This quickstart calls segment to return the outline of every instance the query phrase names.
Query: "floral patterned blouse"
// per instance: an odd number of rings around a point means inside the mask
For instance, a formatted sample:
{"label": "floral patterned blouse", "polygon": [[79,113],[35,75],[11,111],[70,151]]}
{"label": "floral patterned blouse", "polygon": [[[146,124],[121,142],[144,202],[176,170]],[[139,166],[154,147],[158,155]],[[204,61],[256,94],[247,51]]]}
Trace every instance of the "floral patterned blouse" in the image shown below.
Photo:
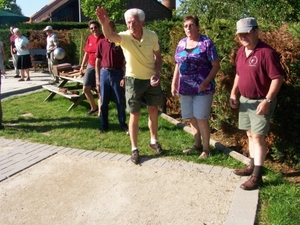
{"label": "floral patterned blouse", "polygon": [[180,94],[185,95],[204,95],[213,94],[215,91],[215,83],[214,78],[210,83],[205,91],[198,93],[199,87],[201,83],[209,74],[212,68],[211,62],[217,59],[218,55],[215,47],[213,42],[207,37],[201,34],[199,38],[198,44],[195,48],[191,49],[186,49],[187,37],[180,40],[177,47],[175,54],[175,60],[179,67],[179,76],[178,89]]}

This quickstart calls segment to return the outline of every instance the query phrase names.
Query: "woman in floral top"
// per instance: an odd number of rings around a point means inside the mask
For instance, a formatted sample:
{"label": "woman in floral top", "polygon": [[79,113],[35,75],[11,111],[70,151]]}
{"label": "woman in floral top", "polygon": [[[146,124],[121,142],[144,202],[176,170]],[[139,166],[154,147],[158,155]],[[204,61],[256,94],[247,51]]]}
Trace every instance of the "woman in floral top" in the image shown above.
{"label": "woman in floral top", "polygon": [[195,16],[186,16],[184,19],[183,25],[186,37],[179,41],[175,54],[175,58],[176,64],[173,76],[171,91],[174,97],[178,92],[180,94],[182,118],[190,120],[194,138],[194,145],[190,148],[183,150],[184,153],[190,153],[194,151],[203,151],[198,158],[208,158],[210,151],[209,143],[210,135],[210,130],[209,121],[212,102],[215,89],[215,83],[214,79],[220,67],[218,55],[213,42],[207,37],[199,33],[199,19]]}

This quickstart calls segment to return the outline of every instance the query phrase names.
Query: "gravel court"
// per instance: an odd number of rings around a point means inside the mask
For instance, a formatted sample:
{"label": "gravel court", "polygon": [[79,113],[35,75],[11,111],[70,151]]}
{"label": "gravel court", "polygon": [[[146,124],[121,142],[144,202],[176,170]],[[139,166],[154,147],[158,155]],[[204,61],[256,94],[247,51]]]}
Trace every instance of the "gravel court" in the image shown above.
{"label": "gravel court", "polygon": [[205,173],[195,165],[183,162],[171,163],[160,166],[148,165],[137,166],[129,162],[111,161],[71,155],[56,154],[0,183],[0,217],[3,224],[202,224],[219,225],[225,223],[232,201],[233,195],[240,178],[235,176],[225,176],[221,174]]}

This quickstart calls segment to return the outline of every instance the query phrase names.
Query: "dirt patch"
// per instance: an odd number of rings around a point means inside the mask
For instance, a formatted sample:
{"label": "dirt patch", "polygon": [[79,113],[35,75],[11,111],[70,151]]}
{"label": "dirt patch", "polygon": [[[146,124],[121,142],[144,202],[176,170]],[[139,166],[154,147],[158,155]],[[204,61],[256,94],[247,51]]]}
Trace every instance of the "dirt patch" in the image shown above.
{"label": "dirt patch", "polygon": [[[206,224],[215,225],[223,224],[226,219],[232,200],[233,194],[240,180],[238,176],[226,176],[217,174],[205,173],[199,169],[187,170],[177,166],[168,167],[156,166],[139,166],[129,163],[109,161],[104,161],[99,159],[76,156],[55,155],[0,183],[0,216],[2,224],[113,224],[135,224]],[[193,166],[183,161],[184,166]]]}

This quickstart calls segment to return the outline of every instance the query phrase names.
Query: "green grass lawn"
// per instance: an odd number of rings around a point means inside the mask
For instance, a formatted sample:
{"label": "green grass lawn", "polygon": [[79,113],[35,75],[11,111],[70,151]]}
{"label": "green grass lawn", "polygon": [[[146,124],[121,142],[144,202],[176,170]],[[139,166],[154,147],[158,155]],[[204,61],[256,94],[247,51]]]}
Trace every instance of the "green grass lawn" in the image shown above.
{"label": "green grass lawn", "polygon": [[[41,91],[26,95],[10,98],[2,101],[3,115],[5,130],[0,131],[0,136],[11,139],[19,139],[34,142],[80,149],[98,151],[104,151],[114,153],[130,154],[131,150],[129,137],[119,127],[117,119],[117,112],[113,103],[110,104],[109,121],[110,124],[109,131],[104,133],[98,133],[100,122],[98,116],[86,116],[86,112],[89,111],[89,104],[85,101],[74,109],[68,112],[67,110],[72,102],[58,95],[55,96],[51,102],[43,102],[49,92],[47,91]],[[260,200],[257,220],[257,224],[266,225],[300,225],[300,187],[284,180],[282,176],[274,173],[270,169],[265,169],[265,173],[266,177],[263,185],[260,189]],[[204,160],[197,159],[198,155],[187,155],[182,154],[182,150],[193,145],[193,136],[160,117],[159,116],[159,140],[166,153],[164,157],[214,165],[223,166],[230,168],[242,168],[243,164],[232,158],[220,150],[212,148],[212,156]],[[146,109],[143,107],[139,124],[139,129],[138,144],[141,156],[147,156],[154,155],[154,151],[148,148],[148,144],[150,140],[150,136],[147,124],[147,116]]]}

